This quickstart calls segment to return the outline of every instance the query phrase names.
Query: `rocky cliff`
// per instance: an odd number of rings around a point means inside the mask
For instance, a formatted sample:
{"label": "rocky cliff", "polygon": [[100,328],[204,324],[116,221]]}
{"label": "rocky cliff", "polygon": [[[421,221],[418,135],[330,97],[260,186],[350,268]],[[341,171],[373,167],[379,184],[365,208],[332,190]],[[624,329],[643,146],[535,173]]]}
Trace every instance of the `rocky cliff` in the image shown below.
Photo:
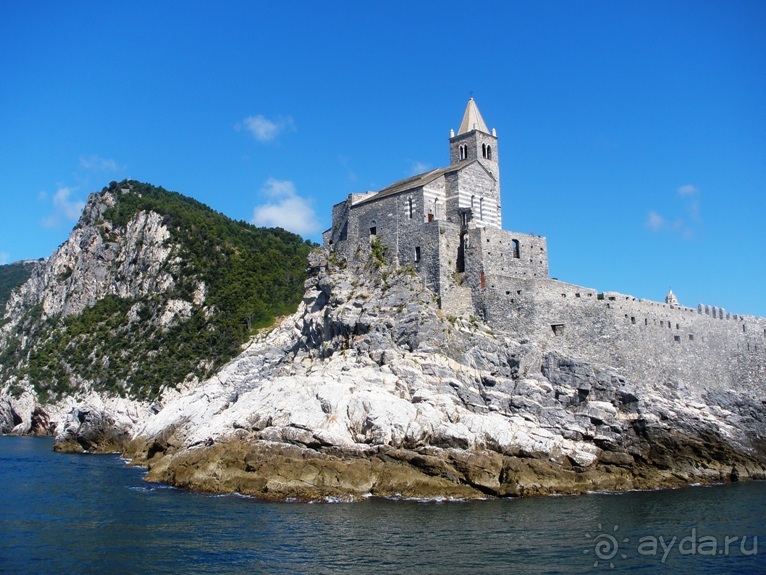
{"label": "rocky cliff", "polygon": [[236,354],[255,328],[271,323],[275,315],[293,311],[300,300],[305,273],[305,257],[311,247],[299,237],[281,230],[267,230],[231,220],[192,199],[136,181],[123,181],[91,195],[70,237],[46,260],[35,263],[27,281],[9,293],[0,322],[0,433],[49,433],[66,418],[75,405],[87,403],[106,411],[105,419],[123,430],[151,413],[162,394],[181,385],[191,385],[209,376]]}
{"label": "rocky cliff", "polygon": [[[204,491],[237,492],[272,499],[360,498],[368,495],[463,498],[652,488],[766,477],[766,414],[764,389],[753,389],[748,393],[637,383],[612,368],[543,349],[531,341],[515,341],[469,317],[443,317],[433,296],[410,269],[334,260],[317,251],[310,256],[311,269],[304,298],[297,312],[270,331],[255,338],[243,353],[202,384],[167,400],[161,410],[132,427],[126,453],[149,468],[147,479]],[[62,450],[81,436],[81,422],[75,416],[59,438]]]}

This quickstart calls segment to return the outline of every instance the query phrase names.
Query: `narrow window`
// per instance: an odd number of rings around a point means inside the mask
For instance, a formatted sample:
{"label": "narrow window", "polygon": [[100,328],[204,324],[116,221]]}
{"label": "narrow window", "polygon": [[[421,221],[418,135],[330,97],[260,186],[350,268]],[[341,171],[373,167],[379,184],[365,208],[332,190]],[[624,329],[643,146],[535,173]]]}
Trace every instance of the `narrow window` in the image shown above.
{"label": "narrow window", "polygon": [[434,214],[430,212],[429,211],[428,218],[428,222],[433,222],[434,220]]}
{"label": "narrow window", "polygon": [[486,287],[486,283],[485,274],[483,270],[481,273],[480,271],[480,288],[483,289]]}
{"label": "narrow window", "polygon": [[675,337],[674,335],[674,341],[678,343],[680,343],[681,339],[680,336],[676,335]]}
{"label": "narrow window", "polygon": [[415,262],[420,262],[421,258],[421,250],[420,246],[416,246],[415,249]]}
{"label": "narrow window", "polygon": [[490,160],[492,159],[492,151],[491,146],[487,145],[486,152],[486,158]]}
{"label": "narrow window", "polygon": [[370,237],[376,236],[377,234],[376,220],[372,220],[370,223],[369,233]]}
{"label": "narrow window", "polygon": [[413,218],[413,199],[409,197],[408,202],[408,218],[411,219]]}
{"label": "narrow window", "polygon": [[483,158],[487,158],[487,148],[486,144],[482,144],[482,156]]}
{"label": "narrow window", "polygon": [[520,259],[520,245],[518,240],[513,238],[512,243],[512,257],[516,259]]}

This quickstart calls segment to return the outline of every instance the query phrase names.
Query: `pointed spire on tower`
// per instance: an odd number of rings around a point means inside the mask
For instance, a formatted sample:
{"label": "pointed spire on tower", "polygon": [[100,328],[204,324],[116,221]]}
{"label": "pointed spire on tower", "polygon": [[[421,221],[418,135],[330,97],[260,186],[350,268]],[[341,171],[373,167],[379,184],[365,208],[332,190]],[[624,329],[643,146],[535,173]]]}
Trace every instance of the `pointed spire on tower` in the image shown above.
{"label": "pointed spire on tower", "polygon": [[483,119],[472,96],[468,102],[460,127],[458,131],[458,135],[464,134],[473,130],[478,130],[485,133],[490,133]]}

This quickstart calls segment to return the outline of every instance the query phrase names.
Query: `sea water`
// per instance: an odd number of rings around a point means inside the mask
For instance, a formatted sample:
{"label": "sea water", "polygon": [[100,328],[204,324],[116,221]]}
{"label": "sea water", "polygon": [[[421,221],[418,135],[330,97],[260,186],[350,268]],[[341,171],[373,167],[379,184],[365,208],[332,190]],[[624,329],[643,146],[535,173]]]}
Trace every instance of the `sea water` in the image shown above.
{"label": "sea water", "polygon": [[236,495],[216,496],[193,493],[143,481],[144,469],[126,466],[118,455],[74,455],[53,453],[51,439],[1,437],[0,442],[0,573],[86,574],[91,573],[393,574],[606,573],[686,573],[691,574],[766,573],[766,482],[754,482],[663,491],[477,501],[418,501],[373,499],[352,503],[266,503]]}

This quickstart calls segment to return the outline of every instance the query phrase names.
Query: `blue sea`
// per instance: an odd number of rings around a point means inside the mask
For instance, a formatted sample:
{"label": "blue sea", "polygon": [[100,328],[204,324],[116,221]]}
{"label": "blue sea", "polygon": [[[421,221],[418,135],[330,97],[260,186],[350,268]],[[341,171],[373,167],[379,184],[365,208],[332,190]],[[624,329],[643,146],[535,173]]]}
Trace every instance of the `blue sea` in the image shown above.
{"label": "blue sea", "polygon": [[462,502],[437,502],[373,499],[355,503],[266,503],[236,495],[216,496],[193,493],[143,481],[144,469],[127,466],[117,455],[69,455],[53,453],[50,439],[0,437],[0,573],[27,574],[151,573],[196,574],[463,574],[686,573],[691,574],[766,573],[766,482],[755,482],[664,491]]}

